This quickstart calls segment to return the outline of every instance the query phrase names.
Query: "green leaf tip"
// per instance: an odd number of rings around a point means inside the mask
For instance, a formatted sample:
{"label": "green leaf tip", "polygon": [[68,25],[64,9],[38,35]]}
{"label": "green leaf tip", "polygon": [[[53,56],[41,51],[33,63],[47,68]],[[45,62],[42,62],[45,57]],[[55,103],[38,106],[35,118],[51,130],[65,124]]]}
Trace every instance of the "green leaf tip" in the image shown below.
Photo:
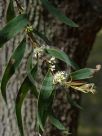
{"label": "green leaf tip", "polygon": [[66,93],[67,101],[74,107],[80,109],[80,110],[84,110],[84,108],[78,104],[75,100],[74,101],[68,93],[67,91]]}
{"label": "green leaf tip", "polygon": [[46,52],[50,55],[64,62],[69,66],[70,66],[74,69],[78,69],[79,68],[77,64],[70,58],[68,56],[66,53],[58,49],[52,48],[48,48],[50,49],[46,49]]}
{"label": "green leaf tip", "polygon": [[58,9],[53,6],[48,0],[41,0],[43,4],[51,14],[57,18],[62,22],[71,27],[78,27],[78,25],[66,16]]}
{"label": "green leaf tip", "polygon": [[93,70],[95,69],[88,68],[85,68],[81,69],[71,73],[70,76],[71,76],[73,80],[81,80],[91,78],[93,75]]}
{"label": "green leaf tip", "polygon": [[6,22],[9,22],[11,20],[16,16],[13,3],[13,0],[10,0],[9,3],[7,10],[6,18]]}
{"label": "green leaf tip", "polygon": [[50,114],[49,117],[51,124],[53,125],[58,129],[63,132],[67,131],[68,134],[68,131],[67,130],[62,123],[52,114]]}

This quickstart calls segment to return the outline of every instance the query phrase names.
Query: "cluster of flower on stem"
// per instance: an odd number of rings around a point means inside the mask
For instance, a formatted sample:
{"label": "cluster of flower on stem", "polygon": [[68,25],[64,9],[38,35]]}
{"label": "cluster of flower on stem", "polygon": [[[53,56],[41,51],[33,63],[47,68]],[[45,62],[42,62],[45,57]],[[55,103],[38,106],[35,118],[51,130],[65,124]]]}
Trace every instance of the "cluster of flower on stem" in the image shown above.
{"label": "cluster of flower on stem", "polygon": [[[54,74],[53,83],[53,84],[57,85],[55,84],[60,84],[60,85],[65,87],[66,88],[72,88],[79,91],[86,93],[91,92],[91,93],[95,93],[95,85],[93,83],[89,83],[89,84],[85,82],[77,81],[73,81],[70,77],[69,79],[69,75],[64,71],[58,71],[58,72]],[[70,79],[69,81],[67,80]]]}
{"label": "cluster of flower on stem", "polygon": [[[88,83],[84,81],[76,81],[76,80],[74,81],[72,77],[71,77],[69,73],[68,75],[66,71],[59,71],[55,72],[56,70],[56,66],[55,68],[56,62],[56,61],[55,57],[52,57],[47,61],[49,66],[49,70],[52,72],[53,76],[53,83],[54,85],[58,85],[58,84],[66,88],[72,88],[79,91],[86,93],[91,92],[91,93],[95,93],[95,85],[92,83]],[[34,50],[34,54],[35,58],[43,56],[45,48],[50,48],[48,47],[47,47],[44,45],[40,47],[36,47]],[[97,69],[93,70],[96,71],[96,70]]]}

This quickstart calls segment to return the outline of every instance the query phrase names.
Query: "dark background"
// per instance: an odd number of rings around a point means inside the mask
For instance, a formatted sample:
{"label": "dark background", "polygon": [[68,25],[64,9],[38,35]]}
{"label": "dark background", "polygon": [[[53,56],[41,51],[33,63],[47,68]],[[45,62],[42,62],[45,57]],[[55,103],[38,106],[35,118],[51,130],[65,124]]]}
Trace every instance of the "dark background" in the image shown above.
{"label": "dark background", "polygon": [[[77,136],[102,136],[102,68],[99,73],[97,73],[95,78],[90,80],[96,84],[96,92],[93,96],[93,94],[83,94],[82,101],[82,106],[84,107],[84,111],[81,111],[79,122],[79,135]],[[97,35],[94,45],[93,50],[91,52],[90,56],[88,60],[87,66],[90,67],[95,68],[95,65],[100,64],[102,65],[102,29]]]}

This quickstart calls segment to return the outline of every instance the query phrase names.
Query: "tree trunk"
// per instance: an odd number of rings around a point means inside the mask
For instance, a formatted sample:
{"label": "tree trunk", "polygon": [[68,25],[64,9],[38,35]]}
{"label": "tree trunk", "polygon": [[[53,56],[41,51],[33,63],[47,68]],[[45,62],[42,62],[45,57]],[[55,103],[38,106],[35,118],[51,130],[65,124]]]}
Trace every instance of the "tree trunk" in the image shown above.
{"label": "tree trunk", "polygon": [[[31,21],[34,27],[43,32],[44,32],[53,43],[53,45],[65,51],[70,57],[74,59],[74,61],[81,67],[85,67],[86,63],[88,57],[97,33],[101,27],[102,21],[102,0],[66,0],[51,0],[51,1],[55,6],[60,8],[65,14],[76,22],[79,26],[79,28],[70,28],[57,20],[54,19],[45,9],[41,8],[41,5],[40,0],[27,0],[23,1],[22,2],[25,6],[27,11],[29,14],[30,21]],[[0,136],[19,136],[18,128],[17,128],[15,116],[14,103],[17,92],[25,74],[25,71],[26,65],[25,65],[28,52],[28,49],[27,52],[18,72],[16,74],[10,81],[7,88],[8,106],[7,108],[0,97]],[[71,136],[77,136],[78,119],[79,113],[79,109],[75,108],[68,103],[67,103],[66,99],[64,95],[64,90],[58,89],[57,92],[57,97],[53,106],[54,111],[56,115],[65,125],[65,126],[69,128],[69,132],[72,133]],[[33,97],[34,96],[29,95],[26,100],[24,104],[22,112],[23,116],[25,133],[25,136],[35,136],[34,127],[35,121],[34,123],[35,118],[34,111],[36,110],[35,105],[35,101]],[[18,44],[22,37],[23,36],[19,35],[6,44],[8,45],[1,50],[0,51],[0,75],[2,74],[6,64],[12,52]],[[5,7],[7,7],[7,2],[9,1],[3,0],[5,1],[0,0],[0,21],[1,29],[4,24],[5,20]],[[44,135],[47,136],[62,136],[62,134],[57,130],[50,125],[48,124],[46,131]],[[69,92],[72,98],[78,102],[80,102],[80,93],[77,93],[77,91],[69,90]],[[59,64],[62,70],[66,69],[65,68],[61,63]],[[17,74],[20,72],[22,74]]]}

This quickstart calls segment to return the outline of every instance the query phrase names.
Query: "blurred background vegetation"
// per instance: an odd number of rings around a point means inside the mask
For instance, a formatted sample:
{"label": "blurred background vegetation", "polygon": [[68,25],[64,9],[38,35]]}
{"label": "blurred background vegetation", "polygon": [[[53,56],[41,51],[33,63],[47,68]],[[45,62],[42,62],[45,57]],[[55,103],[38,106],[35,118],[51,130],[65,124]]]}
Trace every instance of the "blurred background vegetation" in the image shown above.
{"label": "blurred background vegetation", "polygon": [[[96,90],[97,90],[96,94],[93,95],[91,94],[84,95],[82,98],[82,105],[84,108],[84,109],[80,114],[79,127],[78,132],[79,130],[79,135],[77,136],[102,136],[102,68],[101,71],[98,73],[97,74],[95,78],[90,81],[93,81],[96,85]],[[94,45],[94,46],[91,52],[87,65],[90,67],[95,68],[95,65],[100,64],[102,65],[102,29],[97,35]]]}

